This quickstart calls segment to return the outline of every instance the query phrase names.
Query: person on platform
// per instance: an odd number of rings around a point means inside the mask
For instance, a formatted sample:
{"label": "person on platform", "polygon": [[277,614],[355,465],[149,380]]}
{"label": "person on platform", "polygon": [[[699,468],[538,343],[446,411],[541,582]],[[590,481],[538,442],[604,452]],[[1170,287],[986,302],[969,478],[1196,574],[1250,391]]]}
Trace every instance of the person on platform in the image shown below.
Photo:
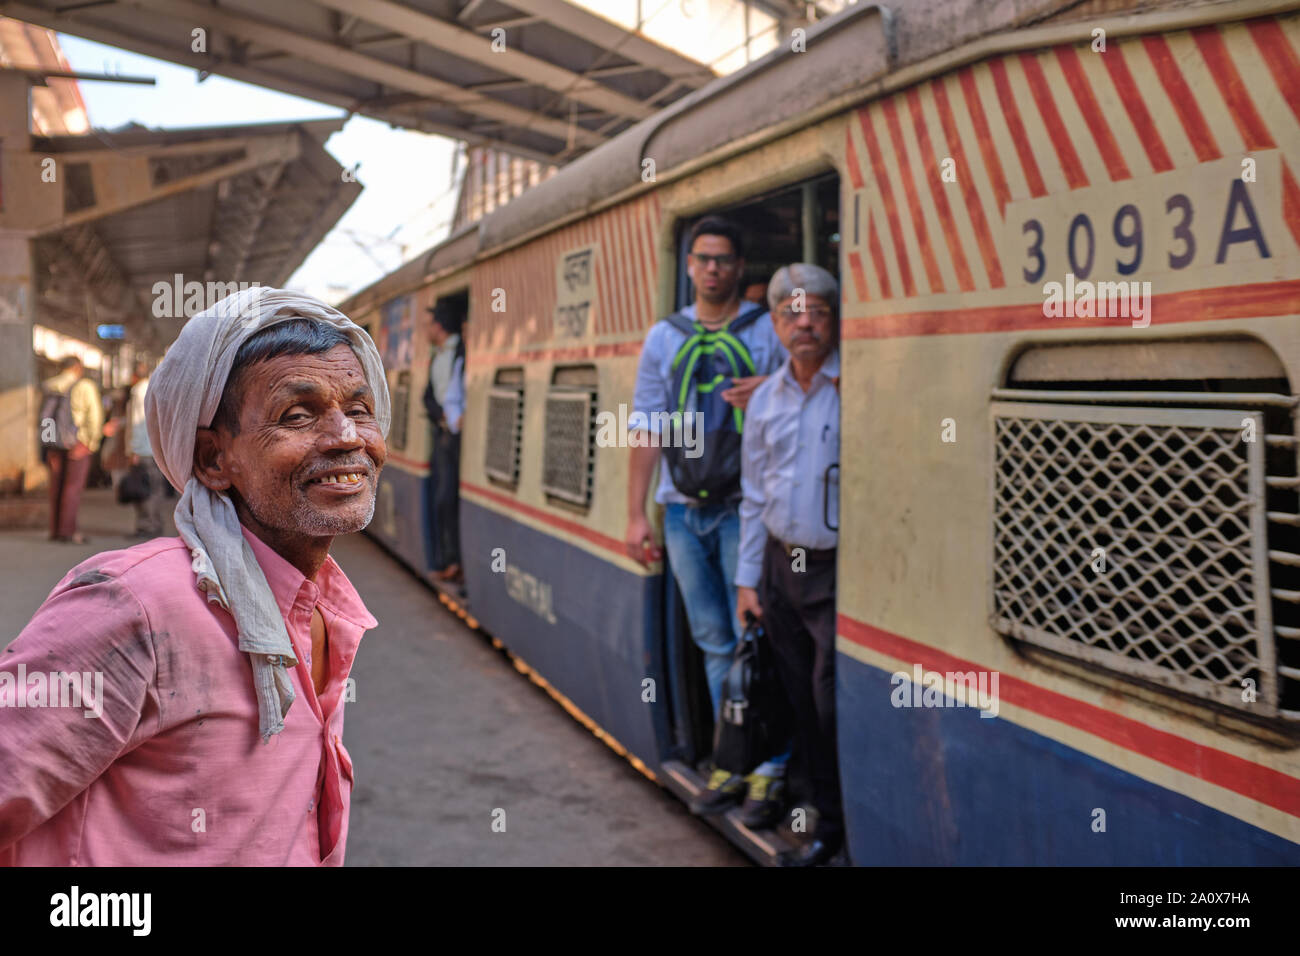
{"label": "person on platform", "polygon": [[[742,627],[732,615],[736,604],[734,586],[740,525],[738,508],[739,462],[733,462],[729,482],[735,491],[722,501],[688,496],[675,486],[666,455],[662,457],[656,423],[674,407],[674,362],[689,337],[669,317],[651,327],[642,347],[634,392],[634,411],[646,421],[645,437],[629,436],[630,454],[625,552],[643,565],[662,558],[663,552],[655,545],[645,505],[652,474],[660,467],[655,501],[665,506],[663,534],[671,568],[686,610],[693,641],[704,654],[707,682],[715,719],[721,708],[724,683]],[[726,218],[711,216],[699,220],[690,233],[688,268],[698,298],[679,314],[711,331],[740,327],[733,336],[749,355],[755,374],[731,377],[731,385],[719,394],[726,403],[743,411],[763,378],[778,368],[786,355],[764,306],[740,300],[739,283],[744,272],[743,245],[740,229]],[[785,754],[773,755],[746,777],[715,767],[704,790],[691,803],[692,812],[703,815],[720,813],[743,800],[741,815],[749,827],[771,826],[784,810]]]}
{"label": "person on platform", "polygon": [[104,409],[99,390],[94,381],[86,376],[81,358],[67,355],[61,362],[61,372],[42,383],[45,393],[67,395],[76,432],[76,445],[66,449],[46,449],[45,463],[49,471],[50,540],[85,544],[88,540],[76,530],[80,500],[91,469],[92,457],[99,448],[104,432]]}
{"label": "person on platform", "polygon": [[806,866],[828,862],[844,843],[835,720],[836,559],[838,512],[839,413],[838,286],[831,274],[817,266],[799,263],[780,268],[770,283],[769,300],[776,330],[790,358],[752,394],[743,439],[740,555],[735,577],[738,618],[750,613],[761,619],[795,720],[796,745],[807,759],[818,820],[810,844],[781,858],[785,865]]}
{"label": "person on platform", "polygon": [[147,498],[134,502],[136,521],[133,537],[147,539],[162,535],[164,528],[163,510],[166,500],[167,481],[157,466],[148,434],[145,410],[145,401],[149,384],[149,368],[147,363],[138,360],[134,366],[132,383],[128,400],[128,446],[130,466],[144,469],[149,481],[149,494]]}
{"label": "person on platform", "polygon": [[464,317],[451,303],[444,300],[431,309],[430,337],[435,350],[423,399],[433,430],[430,465],[430,481],[426,483],[426,504],[433,521],[433,579],[456,584],[463,579],[459,546],[459,498],[461,427],[465,404],[464,376],[465,348],[461,335]]}
{"label": "person on platform", "polygon": [[[367,333],[333,308],[310,296],[253,286],[190,318],[150,381],[144,410],[157,467],[181,495],[175,512],[179,535],[93,556],[66,574],[0,659],[0,865],[343,865],[354,771],[342,742],[345,686],[361,636],[377,624],[329,552],[334,536],[362,530],[372,518],[391,412],[381,357]],[[56,669],[81,680],[64,688],[59,707],[32,676]]]}

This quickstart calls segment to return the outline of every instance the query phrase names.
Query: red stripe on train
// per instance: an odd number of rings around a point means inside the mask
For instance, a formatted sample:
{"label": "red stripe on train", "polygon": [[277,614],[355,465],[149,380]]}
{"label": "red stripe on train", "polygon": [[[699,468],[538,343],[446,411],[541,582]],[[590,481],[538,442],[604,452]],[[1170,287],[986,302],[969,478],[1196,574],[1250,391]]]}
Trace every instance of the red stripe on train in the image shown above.
{"label": "red stripe on train", "polygon": [[1088,186],[1089,182],[1062,118],[1051,94],[1048,82],[1035,53],[1022,53],[1020,60],[1027,83],[1051,142],[1057,154],[1069,188],[1073,190]]}
{"label": "red stripe on train", "polygon": [[1275,20],[1258,20],[1247,24],[1266,65],[1271,73],[1280,92],[1298,121],[1300,121],[1300,58],[1286,37],[1279,23]]}
{"label": "red stripe on train", "polygon": [[1116,45],[1103,54],[1102,61],[1109,73],[1120,100],[1124,104],[1138,138],[1145,150],[1154,172],[1165,172],[1173,169],[1173,164],[1162,138],[1140,93],[1125,59],[1122,45]]}
{"label": "red stripe on train", "polygon": [[[1188,86],[1164,37],[1156,35],[1142,37],[1142,42],[1160,81],[1200,162],[1218,159],[1221,155],[1217,143],[1198,106],[1194,95]],[[1139,128],[1139,137],[1144,132]]]}
{"label": "red stripe on train", "polygon": [[[924,169],[924,175],[928,183],[961,290],[967,292],[975,290],[974,280],[970,270],[947,196],[946,185],[942,179],[916,88],[911,88],[905,93]],[[961,173],[969,180],[968,173],[964,169]]]}
{"label": "red stripe on train", "polygon": [[[1132,319],[1122,317],[1100,318],[1046,318],[1041,303],[961,309],[922,311],[875,316],[846,316],[843,321],[843,339],[865,339],[947,334],[962,334],[1090,327],[1129,326]],[[1248,318],[1300,313],[1300,280],[1282,281],[1194,290],[1151,296],[1151,313],[1158,317],[1158,324]]]}
{"label": "red stripe on train", "polygon": [[563,531],[581,538],[618,555],[625,555],[623,543],[577,522],[559,517],[541,509],[522,503],[503,493],[482,487],[463,480],[460,483],[460,488]]}
{"label": "red stripe on train", "polygon": [[[1172,768],[1294,816],[1300,816],[1300,780],[1263,765],[1155,728],[1122,715],[1002,673],[999,680],[999,700],[1063,723]],[[928,671],[965,673],[982,667],[939,650],[867,624],[841,613],[837,617],[838,632],[852,642],[903,661],[920,664]]]}
{"label": "red stripe on train", "polygon": [[898,264],[905,297],[915,296],[916,292],[903,238],[900,218],[889,176],[884,164],[883,155],[867,108],[856,111],[872,165],[874,175],[884,204],[888,226],[893,239],[896,259]]}
{"label": "red stripe on train", "polygon": [[912,165],[903,136],[894,99],[889,97],[882,102],[881,108],[894,152],[913,230],[921,255],[931,293],[940,293],[946,291],[934,253],[923,212],[912,173]]}
{"label": "red stripe on train", "polygon": [[[992,288],[1001,288],[1005,284],[995,243],[974,180],[974,169],[969,165],[951,109],[943,79],[937,77],[932,83],[932,92],[949,151],[956,163],[964,201],[977,239],[977,244]],[[997,175],[1002,176],[999,168]]]}
{"label": "red stripe on train", "polygon": [[1031,195],[1036,198],[1046,195],[1047,191],[1034,155],[1007,75],[1005,62],[1000,59],[993,59],[988,65],[1012,140],[1021,163]]}
{"label": "red stripe on train", "polygon": [[858,301],[869,301],[870,297],[863,265],[860,253],[855,250],[848,254],[850,266]]}
{"label": "red stripe on train", "polygon": [[855,146],[854,146],[850,127],[846,125],[845,130],[845,143],[846,165],[849,175],[852,188],[856,190],[863,190],[865,184]]}
{"label": "red stripe on train", "polygon": [[1283,196],[1282,213],[1287,226],[1298,246],[1300,246],[1300,186],[1285,159],[1282,164]]}
{"label": "red stripe on train", "polygon": [[979,95],[972,68],[968,66],[957,72],[969,115],[976,134],[977,142],[998,206],[999,215],[1003,215],[1006,206],[1010,201],[1010,192],[1000,160],[993,143],[991,131]]}
{"label": "red stripe on train", "polygon": [[872,212],[868,208],[868,244],[873,263],[882,289],[882,298],[887,299],[892,297],[891,285],[883,253],[882,245],[877,231]]}
{"label": "red stripe on train", "polygon": [[1076,51],[1073,47],[1061,46],[1056,49],[1056,57],[1087,126],[1092,132],[1097,146],[1112,181],[1130,179],[1131,175],[1112,130],[1107,121]]}
{"label": "red stripe on train", "polygon": [[1225,101],[1247,149],[1275,148],[1275,144],[1258,112],[1242,78],[1228,52],[1222,36],[1216,27],[1202,27],[1190,31],[1208,66],[1209,70]]}

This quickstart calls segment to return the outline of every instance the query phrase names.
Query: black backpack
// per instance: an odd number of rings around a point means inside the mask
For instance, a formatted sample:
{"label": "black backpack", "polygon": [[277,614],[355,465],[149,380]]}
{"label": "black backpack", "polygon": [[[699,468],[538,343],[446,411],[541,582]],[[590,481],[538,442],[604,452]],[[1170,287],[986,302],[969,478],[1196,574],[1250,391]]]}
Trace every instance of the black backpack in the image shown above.
{"label": "black backpack", "polygon": [[692,458],[680,442],[666,441],[663,453],[675,488],[684,495],[697,500],[728,501],[740,495],[741,450],[744,412],[721,399],[721,392],[731,387],[733,378],[757,374],[751,355],[737,334],[755,322],[768,311],[758,303],[743,303],[740,313],[727,327],[711,331],[679,311],[663,319],[688,336],[673,358],[669,412],[676,421],[695,412],[702,416],[702,432],[696,432],[700,454]]}
{"label": "black backpack", "polygon": [[724,685],[720,712],[715,723],[714,762],[716,767],[741,775],[750,774],[760,763],[787,748],[792,724],[788,704],[775,667],[768,639],[759,622],[751,618],[738,643]]}
{"label": "black backpack", "polygon": [[70,450],[78,444],[77,430],[73,416],[69,394],[50,391],[45,391],[38,416],[37,429],[42,453],[53,450]]}

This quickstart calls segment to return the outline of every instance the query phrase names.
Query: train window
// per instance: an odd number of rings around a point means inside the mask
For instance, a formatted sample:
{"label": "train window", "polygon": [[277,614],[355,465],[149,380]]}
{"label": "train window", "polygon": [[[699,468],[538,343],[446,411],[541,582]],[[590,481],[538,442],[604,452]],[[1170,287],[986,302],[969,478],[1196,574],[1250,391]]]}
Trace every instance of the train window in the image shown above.
{"label": "train window", "polygon": [[594,482],[597,382],[597,371],[593,365],[560,368],[555,370],[547,397],[545,420],[545,443],[543,461],[543,489],[549,498],[584,508],[589,506]]}
{"label": "train window", "polygon": [[524,402],[523,368],[498,369],[488,396],[487,437],[485,447],[485,472],[491,481],[514,489],[518,484],[521,460]]}
{"label": "train window", "polygon": [[411,371],[403,370],[396,373],[396,382],[391,395],[392,420],[387,441],[388,446],[400,451],[406,449],[408,436],[408,422],[410,411],[410,387]]}
{"label": "train window", "polygon": [[1300,721],[1300,501],[1293,413],[1298,402],[1274,353],[1257,340],[1239,339],[1129,344],[1101,343],[1028,350],[1012,365],[1006,386],[993,393],[993,628],[1008,637],[1136,680],[1256,717]]}

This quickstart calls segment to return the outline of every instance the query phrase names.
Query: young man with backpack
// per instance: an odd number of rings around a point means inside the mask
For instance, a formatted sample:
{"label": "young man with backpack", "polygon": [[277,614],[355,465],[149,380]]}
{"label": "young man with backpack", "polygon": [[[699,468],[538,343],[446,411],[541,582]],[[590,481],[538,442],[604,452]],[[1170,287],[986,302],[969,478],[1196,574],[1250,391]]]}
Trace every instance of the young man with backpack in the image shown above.
{"label": "young man with backpack", "polygon": [[[742,626],[734,618],[739,537],[740,465],[744,410],[756,387],[787,358],[764,305],[740,300],[738,283],[745,272],[741,231],[728,220],[710,215],[695,225],[690,234],[688,270],[696,291],[696,302],[652,326],[641,349],[634,399],[629,477],[626,553],[645,566],[661,558],[646,512],[646,497],[657,463],[660,470],[655,502],[665,506],[664,536],[670,564],[687,613],[693,639],[702,652],[715,719],[722,700],[724,682]],[[747,777],[714,767],[707,789],[692,802],[693,813],[716,814],[743,800],[742,820],[755,828],[774,824],[784,809],[784,764],[787,753],[768,759]],[[660,434],[665,414],[695,415],[697,446],[673,447],[672,436]]]}
{"label": "young man with backpack", "polygon": [[84,544],[87,540],[77,532],[77,517],[81,495],[91,468],[91,457],[98,448],[103,436],[104,412],[99,391],[93,380],[85,377],[83,363],[75,355],[63,358],[60,373],[43,382],[44,396],[37,425],[44,461],[50,472],[50,540]]}

